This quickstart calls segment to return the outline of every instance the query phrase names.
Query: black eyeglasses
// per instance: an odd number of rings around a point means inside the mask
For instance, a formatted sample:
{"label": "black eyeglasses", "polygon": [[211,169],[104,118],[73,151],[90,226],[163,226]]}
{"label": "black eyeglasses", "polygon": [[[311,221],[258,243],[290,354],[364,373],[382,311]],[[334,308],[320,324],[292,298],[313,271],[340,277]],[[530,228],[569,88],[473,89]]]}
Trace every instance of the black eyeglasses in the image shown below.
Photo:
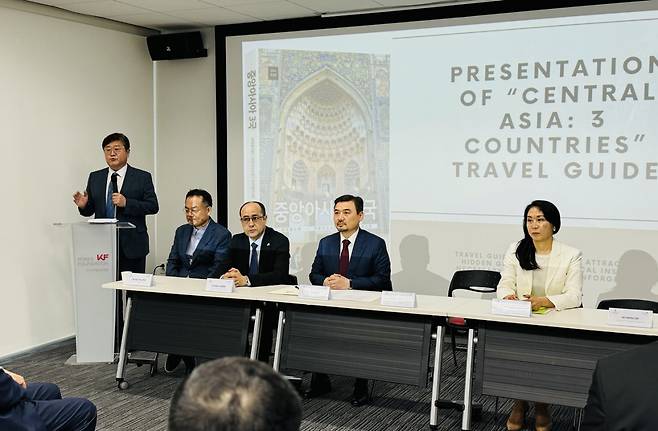
{"label": "black eyeglasses", "polygon": [[260,216],[255,216],[247,217],[249,216],[241,217],[240,220],[243,223],[249,223],[250,221],[255,223],[265,218],[265,216],[262,216],[258,215]]}

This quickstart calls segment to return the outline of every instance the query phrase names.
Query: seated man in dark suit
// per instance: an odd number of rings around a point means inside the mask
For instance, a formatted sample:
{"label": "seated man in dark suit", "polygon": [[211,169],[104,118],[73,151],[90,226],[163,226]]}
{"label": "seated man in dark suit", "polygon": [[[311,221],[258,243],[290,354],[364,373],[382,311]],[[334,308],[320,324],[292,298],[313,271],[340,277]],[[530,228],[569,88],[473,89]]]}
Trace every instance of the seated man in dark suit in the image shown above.
{"label": "seated man in dark suit", "polygon": [[172,398],[169,415],[169,431],[299,431],[302,411],[301,400],[290,383],[266,364],[241,357],[230,357],[210,361],[200,365],[178,388]]}
{"label": "seated man in dark suit", "polygon": [[[250,201],[243,204],[239,211],[243,232],[234,235],[230,242],[230,269],[221,277],[235,280],[236,286],[259,286],[283,284],[288,284],[291,280],[289,273],[290,246],[288,238],[284,235],[267,226],[267,218],[265,206],[261,203],[256,201]],[[259,350],[259,359],[268,363],[272,342],[272,332],[276,324],[276,310],[268,305],[263,316],[263,326],[261,342]]]}
{"label": "seated man in dark suit", "polygon": [[49,430],[68,431],[94,431],[96,426],[96,407],[89,400],[81,398],[62,398],[59,388],[55,384],[45,383],[27,383],[23,377],[0,367],[0,431],[45,431]]}
{"label": "seated man in dark suit", "polygon": [[613,355],[598,361],[592,380],[587,404],[584,410],[584,417],[580,429],[584,431],[633,431],[658,430],[658,351],[658,341],[647,345]]}
{"label": "seated man in dark suit", "polygon": [[[203,279],[217,277],[228,269],[229,243],[231,236],[230,232],[224,227],[216,223],[210,216],[212,208],[212,197],[207,191],[199,189],[193,189],[186,194],[185,205],[185,212],[187,223],[177,228],[166,266],[166,276],[198,278]],[[165,366],[165,372],[173,372],[182,358],[177,355],[169,354]],[[183,357],[188,374],[194,366],[194,357]]]}
{"label": "seated man in dark suit", "polygon": [[[363,207],[363,199],[357,196],[345,195],[337,198],[334,202],[334,222],[338,232],[320,240],[309,278],[314,285],[321,285],[340,290],[349,289],[383,291],[392,291],[390,261],[385,241],[381,238],[358,227],[364,218]],[[330,381],[325,374],[313,374],[311,381],[311,388],[304,393],[305,397],[313,397],[331,391]],[[368,402],[368,381],[364,379],[356,379],[351,402],[353,406],[360,406]]]}

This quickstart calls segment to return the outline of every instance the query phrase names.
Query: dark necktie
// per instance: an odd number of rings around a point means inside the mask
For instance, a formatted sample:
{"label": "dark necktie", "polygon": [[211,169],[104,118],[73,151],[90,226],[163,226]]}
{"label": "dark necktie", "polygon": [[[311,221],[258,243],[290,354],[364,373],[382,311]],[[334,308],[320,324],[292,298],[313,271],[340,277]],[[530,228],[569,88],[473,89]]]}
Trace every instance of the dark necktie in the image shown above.
{"label": "dark necktie", "polygon": [[116,181],[118,174],[115,172],[112,173],[112,178],[108,185],[106,200],[106,218],[115,218],[114,210],[114,206],[112,202],[112,198],[113,190],[112,183]]}
{"label": "dark necktie", "polygon": [[349,251],[348,246],[349,248],[350,241],[346,239],[342,240],[343,247],[340,255],[339,266],[339,271],[340,275],[347,276],[348,269],[349,265]]}
{"label": "dark necktie", "polygon": [[258,257],[257,250],[258,244],[254,242],[254,243],[251,244],[252,249],[251,254],[249,269],[249,275],[253,275],[258,274]]}

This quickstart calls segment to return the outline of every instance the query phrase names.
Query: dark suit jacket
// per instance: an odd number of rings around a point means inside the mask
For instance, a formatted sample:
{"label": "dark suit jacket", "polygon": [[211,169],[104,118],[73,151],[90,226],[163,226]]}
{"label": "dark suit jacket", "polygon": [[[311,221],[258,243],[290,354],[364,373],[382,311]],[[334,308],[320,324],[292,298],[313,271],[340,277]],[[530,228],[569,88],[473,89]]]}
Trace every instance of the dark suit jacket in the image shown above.
{"label": "dark suit jacket", "polygon": [[[351,281],[351,288],[359,290],[392,291],[390,262],[385,243],[383,239],[360,228],[351,254],[347,276]],[[340,233],[338,232],[320,240],[314,261],[309,276],[311,283],[315,285],[322,285],[325,278],[339,272],[339,258],[341,247],[340,243],[341,239]]]}
{"label": "dark suit jacket", "polygon": [[[156,214],[159,209],[157,198],[150,173],[128,165],[120,192],[126,199],[126,207],[117,209],[116,218],[122,222],[129,222],[135,225],[135,229],[121,229],[119,236],[119,246],[127,258],[134,259],[141,258],[149,254],[149,239],[146,224],[146,215]],[[105,206],[107,193],[107,178],[109,167],[90,173],[86,190],[89,200],[87,206],[78,210],[82,216],[89,216],[93,215],[97,218],[108,218],[113,216],[106,214]]]}
{"label": "dark suit jacket", "polygon": [[248,236],[244,233],[240,233],[233,236],[230,243],[230,266],[239,270],[243,275],[247,275],[252,286],[258,286],[282,284],[289,284],[291,279],[289,275],[289,271],[290,247],[288,238],[282,234],[269,227],[266,227],[261,245],[258,265],[259,274],[248,275],[250,256],[251,250]]}
{"label": "dark suit jacket", "polygon": [[0,430],[7,431],[46,431],[45,425],[39,416],[34,406],[34,404],[28,401],[25,390],[19,385],[7,374],[3,371],[0,371]]}
{"label": "dark suit jacket", "polygon": [[599,360],[594,373],[581,427],[581,431],[639,431],[658,430],[658,341],[653,343]]}
{"label": "dark suit jacket", "polygon": [[187,258],[186,253],[193,230],[193,225],[187,224],[178,227],[175,233],[174,240],[166,265],[166,275],[171,276],[197,278],[215,278],[220,276],[228,270],[229,244],[232,235],[225,227],[216,223],[211,218],[207,227],[193,254],[191,264]]}

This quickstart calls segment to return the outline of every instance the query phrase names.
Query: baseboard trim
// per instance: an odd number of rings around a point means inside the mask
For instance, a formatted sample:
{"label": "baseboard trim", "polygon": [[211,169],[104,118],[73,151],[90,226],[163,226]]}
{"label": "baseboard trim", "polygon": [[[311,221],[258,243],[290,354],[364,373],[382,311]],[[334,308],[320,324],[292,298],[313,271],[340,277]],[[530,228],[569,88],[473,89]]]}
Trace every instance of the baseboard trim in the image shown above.
{"label": "baseboard trim", "polygon": [[75,341],[75,335],[72,335],[58,339],[36,346],[16,352],[4,356],[0,356],[0,364],[18,360],[26,356],[36,353],[47,351],[68,345],[74,345]]}

